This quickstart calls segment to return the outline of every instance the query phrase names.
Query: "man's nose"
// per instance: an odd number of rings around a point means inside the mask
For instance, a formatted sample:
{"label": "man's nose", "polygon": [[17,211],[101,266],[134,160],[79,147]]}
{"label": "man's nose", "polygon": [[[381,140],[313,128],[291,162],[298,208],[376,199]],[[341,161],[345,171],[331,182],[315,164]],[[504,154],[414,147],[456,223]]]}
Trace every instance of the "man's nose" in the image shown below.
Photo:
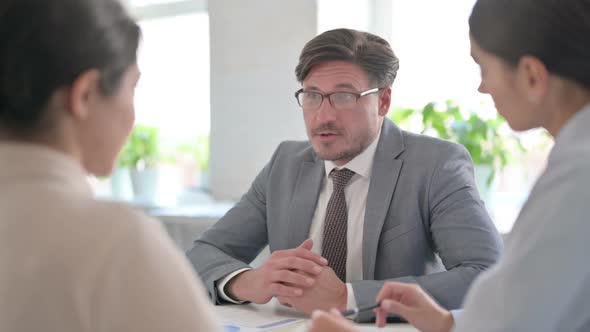
{"label": "man's nose", "polygon": [[330,102],[329,98],[324,98],[321,104],[316,111],[316,117],[318,121],[318,122],[323,123],[330,122],[336,119],[338,111],[334,108]]}

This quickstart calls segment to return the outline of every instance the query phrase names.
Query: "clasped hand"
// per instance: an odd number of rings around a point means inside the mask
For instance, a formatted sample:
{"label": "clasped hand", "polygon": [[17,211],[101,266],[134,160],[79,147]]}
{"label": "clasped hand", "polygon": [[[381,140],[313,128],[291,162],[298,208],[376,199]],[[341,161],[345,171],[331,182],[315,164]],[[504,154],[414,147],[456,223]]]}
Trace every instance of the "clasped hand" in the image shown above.
{"label": "clasped hand", "polygon": [[260,304],[268,303],[273,297],[277,297],[281,303],[298,308],[298,302],[293,300],[297,298],[306,297],[306,291],[313,287],[323,275],[328,263],[326,259],[311,251],[313,244],[313,240],[307,239],[298,248],[274,251],[268,260],[258,268],[246,271],[233,278],[226,286],[226,291],[230,297],[243,301],[248,301]]}

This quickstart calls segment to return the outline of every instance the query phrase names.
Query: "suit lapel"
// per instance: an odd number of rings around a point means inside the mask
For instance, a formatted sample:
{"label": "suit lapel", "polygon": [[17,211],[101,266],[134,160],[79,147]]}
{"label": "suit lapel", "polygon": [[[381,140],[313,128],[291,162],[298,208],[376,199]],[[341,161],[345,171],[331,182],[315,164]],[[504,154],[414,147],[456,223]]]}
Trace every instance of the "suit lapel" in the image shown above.
{"label": "suit lapel", "polygon": [[315,158],[310,156],[310,158],[305,158],[301,165],[298,178],[295,187],[289,213],[289,223],[288,248],[293,248],[299,246],[303,241],[309,237],[309,233],[312,220],[316,207],[323,179],[325,174],[325,170],[323,162]]}
{"label": "suit lapel", "polygon": [[363,279],[368,280],[374,279],[374,275],[378,244],[381,232],[393,195],[402,166],[403,160],[397,158],[404,148],[403,136],[401,130],[388,119],[385,117],[382,129],[381,136],[375,153],[365,212],[363,235]]}

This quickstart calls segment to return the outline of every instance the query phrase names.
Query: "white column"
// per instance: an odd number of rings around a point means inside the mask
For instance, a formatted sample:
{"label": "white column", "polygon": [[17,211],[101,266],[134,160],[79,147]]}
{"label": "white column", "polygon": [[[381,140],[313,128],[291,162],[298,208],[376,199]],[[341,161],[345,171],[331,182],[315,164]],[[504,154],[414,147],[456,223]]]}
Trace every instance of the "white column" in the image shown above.
{"label": "white column", "polygon": [[237,200],[249,187],[253,179],[269,160],[276,146],[283,140],[306,140],[303,118],[293,95],[299,87],[294,72],[300,52],[305,43],[317,34],[317,8],[315,0],[280,1],[274,0],[209,0],[211,56],[211,127],[210,188],[215,199]]}
{"label": "white column", "polygon": [[369,0],[370,16],[370,24],[369,31],[385,39],[391,43],[392,31],[392,27],[393,25],[391,13],[393,12],[393,8],[395,0]]}

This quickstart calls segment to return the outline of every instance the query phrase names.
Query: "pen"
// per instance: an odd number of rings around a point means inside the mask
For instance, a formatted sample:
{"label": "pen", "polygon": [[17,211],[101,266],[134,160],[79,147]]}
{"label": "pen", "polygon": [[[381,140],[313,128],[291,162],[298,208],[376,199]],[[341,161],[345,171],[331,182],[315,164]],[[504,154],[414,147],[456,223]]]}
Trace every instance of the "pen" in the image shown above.
{"label": "pen", "polygon": [[358,307],[344,311],[341,312],[341,315],[345,317],[348,316],[350,316],[358,314],[360,312],[371,310],[379,307],[380,305],[380,303],[375,303],[375,304],[365,307]]}

